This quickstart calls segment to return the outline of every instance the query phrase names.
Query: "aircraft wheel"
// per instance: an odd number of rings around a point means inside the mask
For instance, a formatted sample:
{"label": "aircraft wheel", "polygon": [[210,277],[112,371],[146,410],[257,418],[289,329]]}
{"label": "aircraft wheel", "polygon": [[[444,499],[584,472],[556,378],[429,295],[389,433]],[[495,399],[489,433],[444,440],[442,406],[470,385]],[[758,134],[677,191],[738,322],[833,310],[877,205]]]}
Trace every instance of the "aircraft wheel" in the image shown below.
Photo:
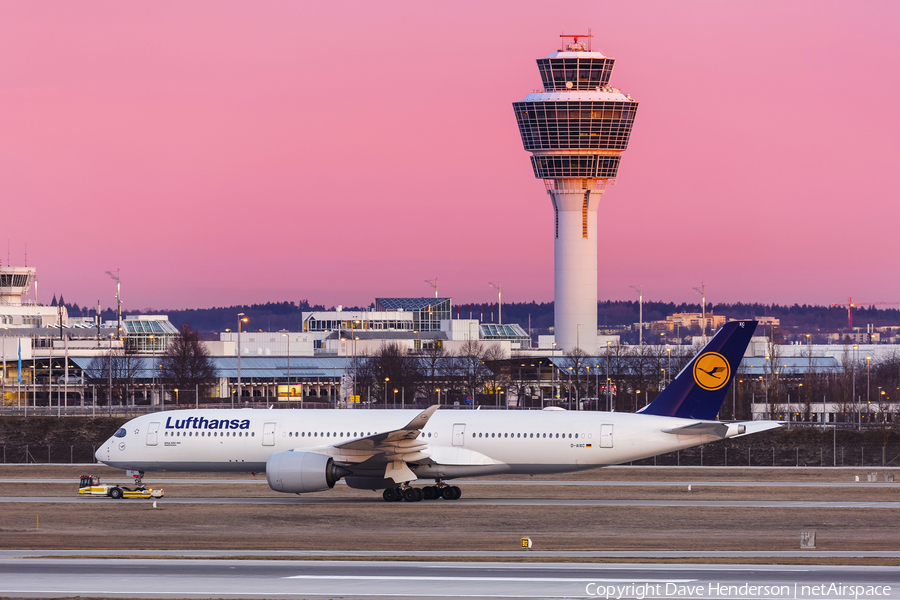
{"label": "aircraft wheel", "polygon": [[447,487],[439,488],[441,496],[444,500],[452,500],[456,499],[454,490],[454,486],[445,486]]}
{"label": "aircraft wheel", "polygon": [[388,488],[383,491],[383,499],[387,502],[392,502],[397,500],[396,492],[396,488]]}
{"label": "aircraft wheel", "polygon": [[413,488],[411,487],[404,490],[403,495],[404,500],[408,502],[416,502],[422,500],[422,491],[418,488]]}
{"label": "aircraft wheel", "polygon": [[123,491],[119,488],[112,488],[109,493],[110,497],[114,499],[119,499],[123,498]]}
{"label": "aircraft wheel", "polygon": [[452,486],[451,488],[453,492],[453,495],[452,500],[459,500],[462,494],[461,489],[457,486]]}
{"label": "aircraft wheel", "polygon": [[434,500],[438,498],[437,488],[434,486],[427,486],[422,489],[423,495],[424,500]]}

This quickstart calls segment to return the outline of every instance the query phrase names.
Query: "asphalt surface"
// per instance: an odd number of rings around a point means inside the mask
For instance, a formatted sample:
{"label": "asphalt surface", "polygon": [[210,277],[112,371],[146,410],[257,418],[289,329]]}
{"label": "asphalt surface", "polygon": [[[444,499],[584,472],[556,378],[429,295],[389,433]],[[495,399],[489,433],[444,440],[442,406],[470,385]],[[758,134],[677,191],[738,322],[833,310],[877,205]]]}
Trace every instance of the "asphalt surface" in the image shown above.
{"label": "asphalt surface", "polygon": [[[651,507],[781,508],[878,509],[900,509],[900,502],[830,501],[782,501],[674,500],[631,500],[571,499],[463,499],[453,501],[437,500],[422,502],[458,506],[545,506],[634,507],[638,506]],[[330,497],[308,497],[287,496],[283,497],[238,497],[234,498],[218,497],[175,497],[158,499],[158,504],[207,504],[300,505],[356,504],[360,505],[383,504],[384,500],[379,495],[363,498],[334,496]],[[120,502],[106,497],[62,496],[5,496],[0,498],[0,503],[33,503],[74,504]],[[149,502],[153,500],[140,499],[127,502]]]}
{"label": "asphalt surface", "polygon": [[646,598],[867,598],[900,599],[900,569],[893,567],[852,566],[842,567],[750,565],[557,564],[317,561],[117,559],[106,560],[53,558],[49,559],[12,559],[0,561],[0,596],[44,598],[86,596],[177,598],[330,598],[562,598],[581,597]]}

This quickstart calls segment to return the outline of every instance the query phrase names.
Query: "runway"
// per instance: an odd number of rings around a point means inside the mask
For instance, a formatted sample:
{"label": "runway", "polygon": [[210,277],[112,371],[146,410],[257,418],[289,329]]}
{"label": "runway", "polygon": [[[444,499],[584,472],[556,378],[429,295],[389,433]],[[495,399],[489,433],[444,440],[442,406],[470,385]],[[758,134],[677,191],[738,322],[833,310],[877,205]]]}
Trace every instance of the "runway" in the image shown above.
{"label": "runway", "polygon": [[[49,598],[71,596],[194,598],[386,598],[570,598],[574,597],[653,598],[900,598],[900,572],[897,568],[862,566],[839,567],[755,565],[751,566],[715,565],[458,563],[436,562],[348,561],[109,559],[101,560],[55,558],[0,560],[0,596]],[[823,593],[830,589],[840,592],[836,594]]]}
{"label": "runway", "polygon": [[[675,500],[630,500],[578,499],[482,499],[463,499],[454,501],[434,500],[413,504],[449,507],[482,506],[574,506],[597,507],[669,507],[673,508],[694,507],[739,508],[876,509],[900,509],[900,501],[867,502],[863,501],[781,501]],[[295,496],[275,497],[167,497],[157,500],[158,507],[168,504],[196,504],[213,505],[217,504],[282,505],[332,505],[343,504],[366,505],[386,505],[380,494],[373,493],[372,497],[362,498],[352,497],[299,497]],[[16,497],[2,496],[0,503],[40,503],[63,504],[116,503],[150,503],[149,499],[115,500],[104,497],[54,496],[28,496]],[[409,503],[390,503],[398,507]]]}
{"label": "runway", "polygon": [[[643,487],[680,487],[685,488],[689,485],[697,487],[764,487],[829,488],[900,488],[900,482],[799,482],[777,481],[773,482],[761,481],[713,481],[693,480],[671,481],[612,481],[596,480],[590,481],[562,480],[447,480],[458,486],[549,486]],[[144,483],[149,486],[179,484],[214,485],[252,485],[257,484],[266,486],[267,482],[263,473],[262,478],[252,479],[220,479],[145,477]],[[50,484],[73,485],[73,479],[7,478],[0,478],[0,484]],[[103,478],[128,486],[130,481],[125,476],[117,478]],[[434,480],[415,480],[412,485],[432,485]],[[336,485],[347,485],[341,479]]]}
{"label": "runway", "polygon": [[248,550],[244,549],[222,550],[142,550],[121,548],[117,549],[65,550],[0,550],[0,559],[60,557],[71,558],[87,557],[118,558],[122,557],[207,558],[229,559],[237,556],[264,559],[276,557],[300,559],[309,558],[330,558],[339,559],[354,558],[387,560],[398,558],[439,559],[515,559],[524,560],[547,559],[559,560],[568,559],[607,559],[648,558],[652,559],[755,558],[785,559],[790,558],[818,559],[825,558],[900,558],[900,551],[891,550],[865,551],[854,550],[846,551],[801,550],[791,551],[658,551],[636,550],[614,551],[537,551],[533,550],[497,551],[479,551],[457,550],[452,551],[354,550]]}

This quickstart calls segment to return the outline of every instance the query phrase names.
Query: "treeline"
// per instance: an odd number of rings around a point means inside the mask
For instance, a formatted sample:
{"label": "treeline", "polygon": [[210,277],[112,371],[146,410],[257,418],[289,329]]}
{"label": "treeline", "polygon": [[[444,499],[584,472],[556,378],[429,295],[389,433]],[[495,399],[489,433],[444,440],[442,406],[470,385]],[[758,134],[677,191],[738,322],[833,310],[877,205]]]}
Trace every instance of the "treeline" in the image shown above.
{"label": "treeline", "polygon": [[[176,327],[188,324],[195,330],[207,333],[217,333],[236,326],[238,313],[244,312],[249,320],[245,329],[252,331],[302,330],[302,312],[332,310],[333,308],[303,300],[298,303],[285,302],[193,309],[128,311],[123,314],[166,314]],[[783,328],[807,331],[835,331],[848,328],[847,308],[802,304],[786,305],[751,303],[718,303],[707,305],[707,312],[742,319],[764,316],[779,318]],[[515,323],[536,333],[547,333],[553,325],[554,302],[502,303],[502,312],[498,316],[497,303],[463,303],[453,305],[453,318],[479,318],[485,322]],[[600,328],[628,326],[639,321],[640,308],[637,301],[603,301],[598,304],[598,324]],[[859,327],[872,323],[875,327],[900,325],[900,309],[892,308],[856,307],[854,311],[854,319]],[[643,322],[662,320],[675,313],[688,312],[701,313],[700,303],[684,303],[645,301],[643,305]],[[70,316],[95,316],[96,312],[94,308],[65,303]],[[115,320],[115,308],[107,308],[101,312],[103,320]],[[344,306],[344,310],[369,310],[371,305],[363,307]]]}

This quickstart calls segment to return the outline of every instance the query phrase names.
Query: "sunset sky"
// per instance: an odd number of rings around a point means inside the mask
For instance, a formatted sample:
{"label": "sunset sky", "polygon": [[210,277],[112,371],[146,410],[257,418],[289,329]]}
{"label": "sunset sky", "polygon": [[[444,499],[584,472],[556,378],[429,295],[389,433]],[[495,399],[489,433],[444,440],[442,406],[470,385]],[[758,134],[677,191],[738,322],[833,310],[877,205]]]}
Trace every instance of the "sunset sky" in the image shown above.
{"label": "sunset sky", "polygon": [[521,144],[511,104],[541,86],[535,60],[559,48],[559,34],[594,31],[593,49],[618,60],[610,82],[640,102],[629,149],[600,209],[599,298],[635,299],[631,285],[643,285],[646,300],[695,301],[702,280],[710,302],[827,303],[854,300],[900,302],[898,168],[900,137],[900,2],[777,1],[357,2],[6,2],[0,3],[0,252],[3,264],[23,265],[37,267],[41,303],[61,293],[69,303],[113,305],[116,284],[103,272],[120,268],[126,310],[179,308],[307,299],[327,305],[369,304],[376,296],[424,296],[434,293],[424,280],[438,276],[440,294],[460,303],[497,301],[487,281],[501,281],[504,301],[550,301],[553,295],[553,222],[550,202]]}

